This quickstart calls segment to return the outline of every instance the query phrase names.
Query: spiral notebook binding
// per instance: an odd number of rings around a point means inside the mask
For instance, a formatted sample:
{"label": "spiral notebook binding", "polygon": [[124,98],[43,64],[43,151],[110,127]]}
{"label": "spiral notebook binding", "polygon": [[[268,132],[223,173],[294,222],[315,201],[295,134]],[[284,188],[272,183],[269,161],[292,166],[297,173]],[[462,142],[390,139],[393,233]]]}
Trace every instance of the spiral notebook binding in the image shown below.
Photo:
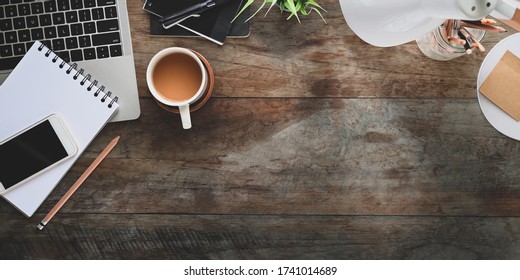
{"label": "spiral notebook binding", "polygon": [[118,97],[116,95],[108,105],[109,108],[112,108],[113,104],[114,103],[118,101]]}
{"label": "spiral notebook binding", "polygon": [[63,68],[65,64],[66,65],[68,61],[68,57],[67,59],[65,59],[59,64],[59,68]]}
{"label": "spiral notebook binding", "polygon": [[77,68],[77,64],[75,63],[73,63],[66,71],[67,74],[70,74],[73,69],[75,70]]}
{"label": "spiral notebook binding", "polygon": [[94,94],[95,98],[96,97],[98,96],[100,92],[104,92],[105,87],[103,86],[102,86],[98,88]]}
{"label": "spiral notebook binding", "polygon": [[105,102],[106,98],[110,97],[112,93],[113,92],[109,91],[101,98],[101,102]]}
{"label": "spiral notebook binding", "polygon": [[89,74],[87,74],[80,83],[80,85],[81,85],[83,86],[87,80],[90,81],[91,77],[91,75]]}
{"label": "spiral notebook binding", "polygon": [[53,63],[56,63],[59,57],[58,55],[55,55],[53,59],[52,60]]}
{"label": "spiral notebook binding", "polygon": [[91,84],[87,87],[87,91],[91,91],[94,86],[98,87],[97,86],[98,82],[99,81],[95,80],[94,81],[90,83]]}
{"label": "spiral notebook binding", "polygon": [[81,75],[83,75],[84,71],[83,67],[82,69],[81,67],[80,70],[76,72],[76,73],[73,77],[74,80],[78,80],[76,79]]}
{"label": "spiral notebook binding", "polygon": [[[98,81],[96,80],[90,81],[93,77],[89,74],[84,75],[84,68],[77,69],[78,66],[77,63],[71,63],[66,71],[66,74],[71,74],[74,69],[75,73],[72,77],[76,81],[81,75],[83,78],[80,82],[80,86],[84,86],[88,81],[90,82],[86,89],[90,92],[95,86],[97,89],[94,94],[94,97],[98,97],[100,93],[105,93],[100,100],[103,104],[110,96],[111,100],[107,106],[112,109],[114,103],[117,103],[118,97],[111,97],[112,91],[104,92],[105,88],[104,84],[98,87]],[[49,57],[53,51],[41,42],[37,49],[37,50],[41,52],[46,48],[48,49],[44,52],[45,57]],[[62,68],[69,63],[68,62],[69,58],[67,57],[62,60],[58,66],[60,68]],[[50,60],[54,63],[58,62],[60,56],[54,53],[54,57]]]}

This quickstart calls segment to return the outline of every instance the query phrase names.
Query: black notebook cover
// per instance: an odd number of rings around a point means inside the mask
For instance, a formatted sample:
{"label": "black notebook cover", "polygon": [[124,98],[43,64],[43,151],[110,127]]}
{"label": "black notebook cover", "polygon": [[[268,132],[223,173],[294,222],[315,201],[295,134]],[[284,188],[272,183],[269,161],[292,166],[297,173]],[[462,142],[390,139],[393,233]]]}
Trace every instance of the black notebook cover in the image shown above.
{"label": "black notebook cover", "polygon": [[247,37],[249,34],[249,23],[244,21],[249,17],[249,11],[247,8],[232,24],[231,22],[241,8],[244,1],[240,0],[234,0],[221,6],[210,9],[200,14],[200,17],[191,17],[168,29],[164,29],[160,23],[159,18],[167,15],[177,10],[180,10],[194,4],[194,0],[147,0],[143,8],[156,16],[150,16],[150,34],[154,36],[177,36],[184,37],[201,36],[222,46],[227,36],[234,37]]}

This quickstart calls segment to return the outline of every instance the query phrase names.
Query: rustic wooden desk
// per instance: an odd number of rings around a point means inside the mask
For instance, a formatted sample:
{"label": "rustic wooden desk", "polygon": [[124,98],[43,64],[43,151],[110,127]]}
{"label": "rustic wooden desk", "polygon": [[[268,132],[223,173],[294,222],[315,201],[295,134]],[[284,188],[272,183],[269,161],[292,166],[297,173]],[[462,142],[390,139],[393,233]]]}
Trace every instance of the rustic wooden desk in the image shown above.
{"label": "rustic wooden desk", "polygon": [[[230,39],[221,47],[202,39],[154,38],[149,37],[148,15],[141,10],[141,0],[128,0],[142,113],[138,120],[108,125],[33,217],[26,218],[6,202],[0,200],[0,258],[7,259],[520,259],[520,143],[503,136],[489,125],[480,110],[476,97],[476,76],[484,55],[476,54],[446,62],[433,61],[422,55],[414,43],[384,49],[367,46],[348,29],[336,0],[323,0],[327,25],[316,15],[303,18],[302,23],[288,22],[277,12],[255,17],[251,25],[251,35],[245,39]],[[203,108],[192,115],[194,129],[183,131],[179,118],[160,109],[151,98],[145,83],[145,72],[148,61],[160,50],[171,46],[191,47],[207,57],[216,72],[215,94]],[[121,142],[42,232],[35,229],[38,223],[115,135],[121,135]],[[488,34],[483,42],[489,49],[508,34]]]}

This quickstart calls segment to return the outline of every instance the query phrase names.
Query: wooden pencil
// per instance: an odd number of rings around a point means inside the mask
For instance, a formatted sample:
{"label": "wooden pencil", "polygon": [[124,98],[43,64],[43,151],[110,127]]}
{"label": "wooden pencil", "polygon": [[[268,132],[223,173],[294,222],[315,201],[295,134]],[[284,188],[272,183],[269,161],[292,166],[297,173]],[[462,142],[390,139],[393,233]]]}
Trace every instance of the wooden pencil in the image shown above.
{"label": "wooden pencil", "polygon": [[37,226],[38,229],[42,230],[44,227],[53,217],[61,208],[74,193],[82,184],[100,163],[110,152],[115,146],[118,142],[120,138],[118,135],[117,137],[113,139],[101,153],[85,171],[80,177],[67,192],[40,223]]}
{"label": "wooden pencil", "polygon": [[507,30],[501,27],[488,25],[483,24],[473,23],[466,21],[462,21],[461,23],[461,27],[467,27],[475,29],[480,29],[482,30],[495,32],[502,33],[507,32]]}

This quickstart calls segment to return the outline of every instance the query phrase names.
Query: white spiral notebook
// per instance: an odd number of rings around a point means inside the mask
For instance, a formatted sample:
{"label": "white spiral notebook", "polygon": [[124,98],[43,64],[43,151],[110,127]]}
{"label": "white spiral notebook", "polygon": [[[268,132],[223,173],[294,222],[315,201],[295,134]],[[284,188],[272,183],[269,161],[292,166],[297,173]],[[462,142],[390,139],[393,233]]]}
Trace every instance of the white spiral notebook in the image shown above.
{"label": "white spiral notebook", "polygon": [[76,161],[99,132],[116,112],[118,108],[117,97],[111,97],[111,92],[105,92],[101,82],[97,81],[87,73],[88,69],[77,69],[76,64],[69,65],[37,40],[0,88],[0,142],[51,114],[58,114],[63,120],[79,148],[75,156],[42,173],[22,184],[4,193],[3,197],[24,214],[29,217],[33,215],[39,207]]}

